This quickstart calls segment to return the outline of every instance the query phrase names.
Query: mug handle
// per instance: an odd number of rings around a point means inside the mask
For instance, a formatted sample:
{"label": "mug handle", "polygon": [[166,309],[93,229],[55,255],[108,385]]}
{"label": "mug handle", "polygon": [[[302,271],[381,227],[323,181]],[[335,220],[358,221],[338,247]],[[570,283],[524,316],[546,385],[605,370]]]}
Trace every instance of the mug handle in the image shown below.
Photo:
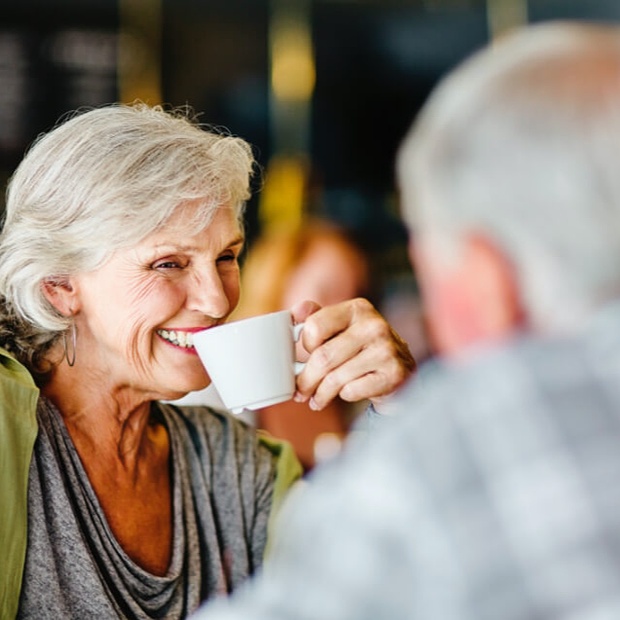
{"label": "mug handle", "polygon": [[[295,342],[298,342],[300,336],[304,326],[304,323],[300,323],[293,326],[293,337]],[[300,374],[303,370],[306,364],[303,362],[294,361],[294,374],[296,375]]]}

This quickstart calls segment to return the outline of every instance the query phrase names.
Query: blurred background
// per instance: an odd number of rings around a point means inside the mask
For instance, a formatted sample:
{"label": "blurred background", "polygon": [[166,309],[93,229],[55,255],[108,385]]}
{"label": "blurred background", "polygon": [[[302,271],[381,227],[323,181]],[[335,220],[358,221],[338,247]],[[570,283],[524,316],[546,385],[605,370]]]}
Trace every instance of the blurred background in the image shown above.
{"label": "blurred background", "polygon": [[[310,221],[319,221],[340,229],[365,254],[370,271],[364,290],[405,338],[420,361],[431,355],[415,281],[406,254],[407,236],[399,220],[398,199],[393,177],[394,155],[404,133],[436,82],[454,65],[487,42],[524,23],[556,19],[620,20],[619,0],[0,0],[0,181],[3,186],[35,135],[52,127],[63,114],[80,107],[138,100],[192,107],[204,123],[224,127],[252,143],[260,169],[247,217],[248,253],[263,238],[279,231],[298,232]],[[266,269],[266,279],[278,275]],[[326,279],[331,270],[323,264]]]}
{"label": "blurred background", "polygon": [[489,40],[516,25],[555,18],[620,19],[620,3],[616,0],[0,0],[0,181],[4,182],[35,135],[51,127],[61,115],[80,106],[141,99],[150,102],[192,106],[206,123],[224,126],[252,143],[264,173],[258,183],[262,188],[248,207],[248,234],[251,242],[262,227],[283,221],[293,226],[304,213],[327,217],[349,227],[394,270],[407,263],[400,251],[405,235],[398,221],[398,206],[393,183],[393,158],[400,139],[434,84],[448,69]]}

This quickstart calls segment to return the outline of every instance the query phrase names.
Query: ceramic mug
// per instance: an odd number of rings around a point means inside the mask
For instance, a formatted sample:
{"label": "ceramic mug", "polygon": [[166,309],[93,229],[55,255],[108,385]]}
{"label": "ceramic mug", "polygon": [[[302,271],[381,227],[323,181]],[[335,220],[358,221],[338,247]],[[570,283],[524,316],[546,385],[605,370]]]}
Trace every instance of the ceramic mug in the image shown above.
{"label": "ceramic mug", "polygon": [[239,413],[246,409],[254,410],[291,399],[295,391],[295,378],[305,365],[295,361],[295,344],[303,327],[303,323],[294,325],[291,311],[285,310],[230,322],[192,334],[193,344],[219,395],[226,407],[234,413]]}

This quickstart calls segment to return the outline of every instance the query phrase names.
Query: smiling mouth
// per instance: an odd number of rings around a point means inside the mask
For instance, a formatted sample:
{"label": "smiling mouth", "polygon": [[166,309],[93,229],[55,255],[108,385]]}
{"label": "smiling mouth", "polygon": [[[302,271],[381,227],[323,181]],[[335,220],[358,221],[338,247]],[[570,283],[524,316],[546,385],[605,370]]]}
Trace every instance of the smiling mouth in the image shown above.
{"label": "smiling mouth", "polygon": [[193,349],[193,339],[191,333],[184,331],[168,330],[162,329],[157,331],[157,333],[160,337],[176,346],[187,349]]}

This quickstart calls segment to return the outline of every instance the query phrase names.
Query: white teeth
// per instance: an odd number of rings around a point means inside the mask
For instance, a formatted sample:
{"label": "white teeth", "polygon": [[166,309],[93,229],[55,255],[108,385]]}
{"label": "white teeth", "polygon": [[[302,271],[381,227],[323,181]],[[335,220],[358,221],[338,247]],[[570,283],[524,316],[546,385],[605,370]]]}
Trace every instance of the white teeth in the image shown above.
{"label": "white teeth", "polygon": [[182,331],[168,330],[163,329],[156,331],[161,337],[177,346],[184,348],[193,348],[193,341],[191,333],[186,332]]}

